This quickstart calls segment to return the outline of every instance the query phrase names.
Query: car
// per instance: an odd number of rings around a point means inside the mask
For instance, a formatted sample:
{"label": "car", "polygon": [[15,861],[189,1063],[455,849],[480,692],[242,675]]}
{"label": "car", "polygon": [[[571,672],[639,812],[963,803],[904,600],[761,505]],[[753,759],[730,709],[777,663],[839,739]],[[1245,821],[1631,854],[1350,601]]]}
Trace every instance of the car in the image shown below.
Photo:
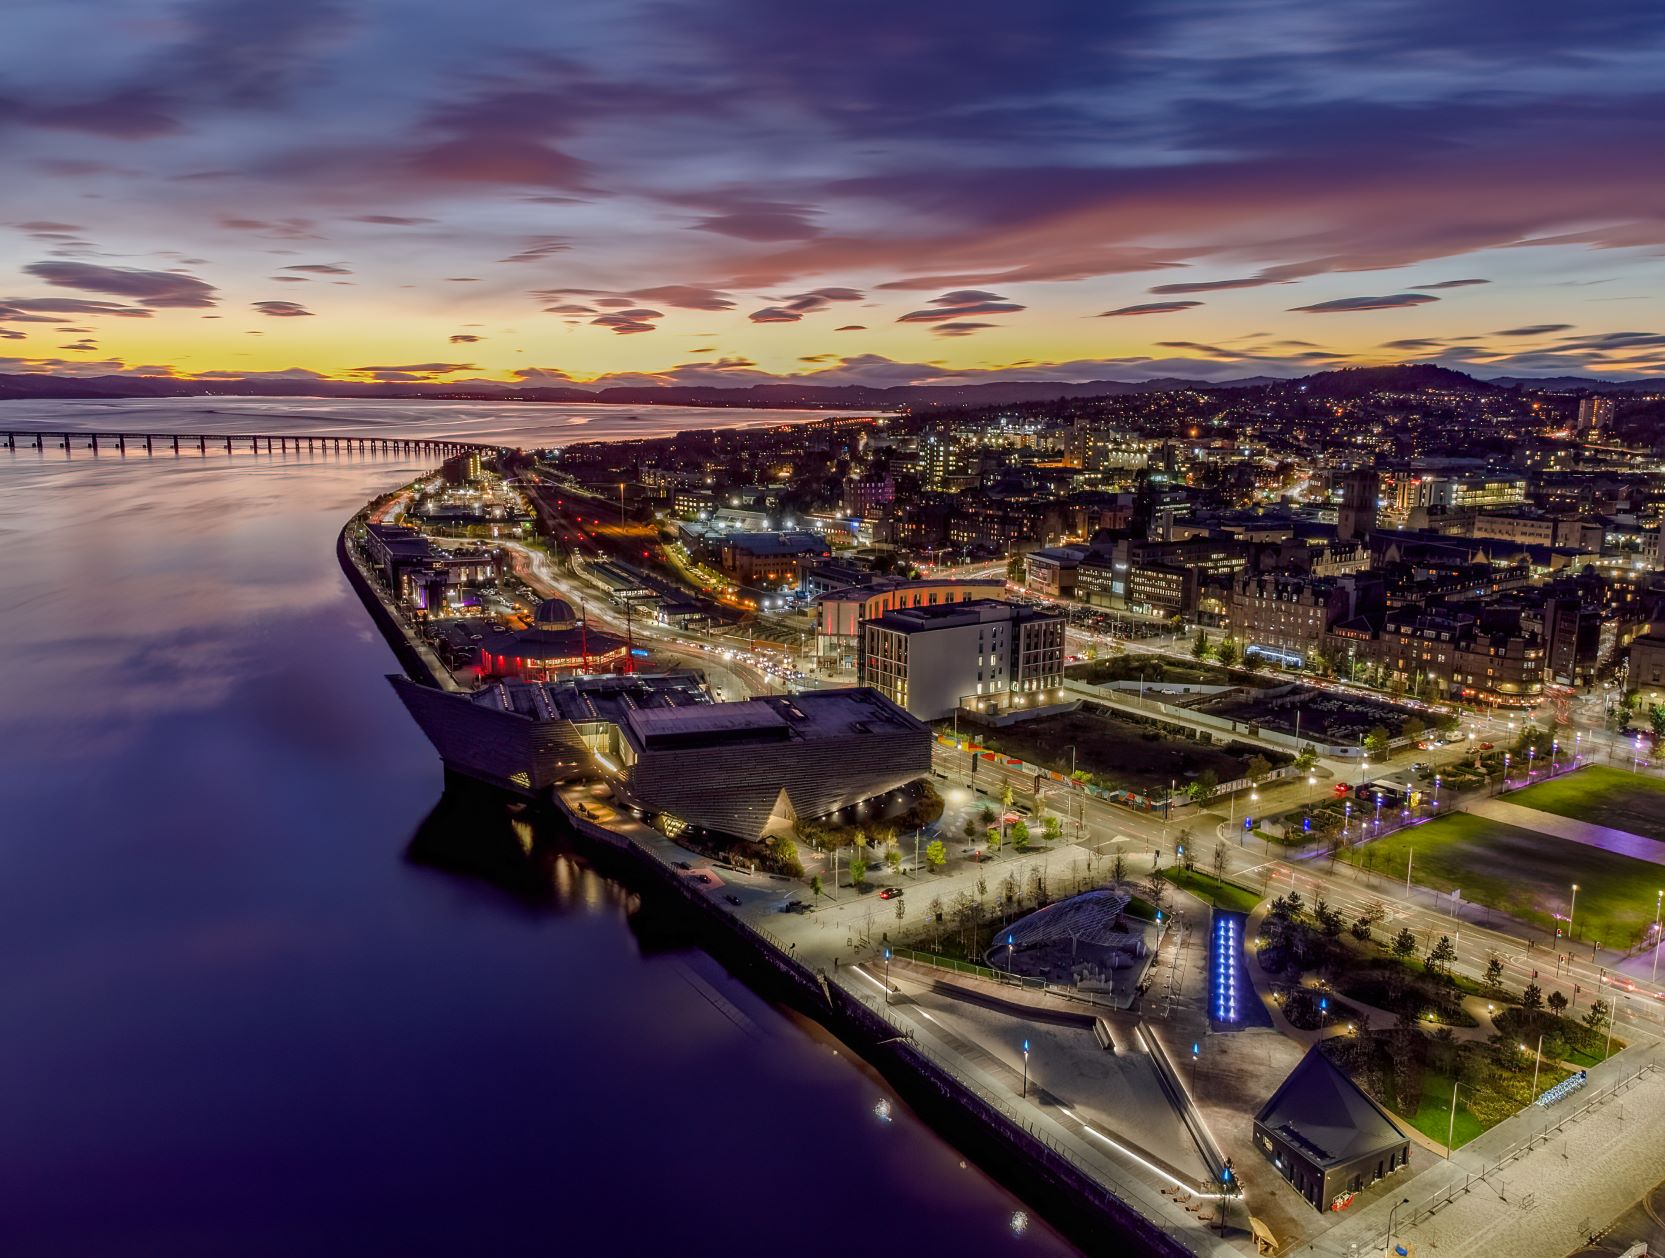
{"label": "car", "polygon": [[723,898],[730,904],[734,906],[739,906],[743,904],[741,898],[733,894],[728,894]]}
{"label": "car", "polygon": [[691,875],[692,880],[702,884],[708,885],[712,881],[710,877],[702,872],[693,872]]}
{"label": "car", "polygon": [[1485,751],[1489,751],[1494,749],[1494,744],[1490,742],[1481,742],[1479,745],[1480,750]]}
{"label": "car", "polygon": [[674,862],[674,867],[680,870],[687,871],[692,869],[691,865],[686,861],[679,860]]}
{"label": "car", "polygon": [[904,893],[903,889],[896,887],[885,887],[879,891],[879,898],[885,900],[901,898]]}
{"label": "car", "polygon": [[1414,773],[1419,774],[1426,774],[1430,769],[1428,762],[1423,761],[1419,761],[1412,764],[1411,768]]}

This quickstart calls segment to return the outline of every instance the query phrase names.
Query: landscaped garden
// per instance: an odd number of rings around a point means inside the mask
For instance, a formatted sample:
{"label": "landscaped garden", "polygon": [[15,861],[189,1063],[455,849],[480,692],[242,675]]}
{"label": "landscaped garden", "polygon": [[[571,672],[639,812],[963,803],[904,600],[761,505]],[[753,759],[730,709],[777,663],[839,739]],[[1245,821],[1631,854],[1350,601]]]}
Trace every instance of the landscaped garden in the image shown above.
{"label": "landscaped garden", "polygon": [[1600,765],[1591,765],[1515,792],[1507,798],[1512,803],[1652,838],[1665,842],[1665,781],[1651,776]]}
{"label": "landscaped garden", "polygon": [[[1592,1005],[1579,1015],[1558,992],[1546,999],[1535,983],[1517,994],[1504,989],[1502,959],[1496,958],[1480,980],[1454,972],[1454,941],[1386,929],[1386,906],[1370,905],[1350,922],[1321,899],[1309,905],[1293,894],[1275,900],[1255,942],[1256,961],[1273,982],[1284,1015],[1304,1029],[1347,1028],[1323,1041],[1325,1052],[1374,1096],[1436,1142],[1458,1146],[1525,1107],[1540,1093],[1608,1050],[1609,1007]],[[1495,1031],[1482,1039],[1474,1038],[1477,1021],[1463,1009],[1464,995],[1478,995],[1505,1008],[1494,1016]],[[1541,1064],[1537,1048],[1539,1034],[1544,1035]]]}
{"label": "landscaped garden", "polygon": [[1467,814],[1453,813],[1423,824],[1410,826],[1369,843],[1356,854],[1361,866],[1402,878],[1409,860],[1412,880],[1444,892],[1460,891],[1463,898],[1551,932],[1572,907],[1572,884],[1579,886],[1571,939],[1625,949],[1645,938],[1654,921],[1657,891],[1665,880],[1665,867]]}

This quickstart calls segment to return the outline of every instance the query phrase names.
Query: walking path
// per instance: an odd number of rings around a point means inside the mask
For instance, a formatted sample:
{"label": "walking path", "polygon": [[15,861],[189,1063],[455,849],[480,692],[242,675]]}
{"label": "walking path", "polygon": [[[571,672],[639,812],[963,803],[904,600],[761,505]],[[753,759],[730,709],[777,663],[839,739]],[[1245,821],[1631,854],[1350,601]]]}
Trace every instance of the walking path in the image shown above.
{"label": "walking path", "polygon": [[1665,843],[1640,835],[1516,804],[1503,799],[1491,798],[1465,804],[1465,812],[1517,828],[1544,833],[1576,843],[1659,865],[1665,865]]}

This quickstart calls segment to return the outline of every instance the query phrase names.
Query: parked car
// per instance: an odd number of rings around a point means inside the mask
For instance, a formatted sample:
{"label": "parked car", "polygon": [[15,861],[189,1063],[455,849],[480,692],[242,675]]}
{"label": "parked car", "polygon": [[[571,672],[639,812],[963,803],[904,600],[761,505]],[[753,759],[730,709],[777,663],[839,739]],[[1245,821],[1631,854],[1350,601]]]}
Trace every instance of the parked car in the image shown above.
{"label": "parked car", "polygon": [[733,894],[729,894],[724,897],[728,903],[735,906],[741,906],[742,902],[741,898]]}

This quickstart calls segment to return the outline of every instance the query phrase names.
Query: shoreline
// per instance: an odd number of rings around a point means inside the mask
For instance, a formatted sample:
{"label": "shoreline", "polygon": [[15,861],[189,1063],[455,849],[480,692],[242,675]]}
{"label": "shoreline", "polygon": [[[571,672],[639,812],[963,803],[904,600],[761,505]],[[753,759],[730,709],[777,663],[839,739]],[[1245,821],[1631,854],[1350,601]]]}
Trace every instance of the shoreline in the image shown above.
{"label": "shoreline", "polygon": [[[1114,1229],[1117,1252],[1158,1258],[1184,1258],[1195,1253],[1036,1133],[1019,1125],[909,1041],[893,1023],[703,894],[637,842],[576,814],[556,790],[517,796],[445,768],[445,789],[521,800],[560,823],[582,855],[604,873],[637,892],[646,888],[676,905],[689,922],[700,947],[760,995],[811,1019],[876,1070],[930,1128],[1039,1213],[1053,1228],[1085,1252],[1102,1251],[1106,1228]],[[355,593],[409,677],[424,684],[445,689],[351,556],[348,533],[360,516],[355,513],[337,535],[337,557]]]}

